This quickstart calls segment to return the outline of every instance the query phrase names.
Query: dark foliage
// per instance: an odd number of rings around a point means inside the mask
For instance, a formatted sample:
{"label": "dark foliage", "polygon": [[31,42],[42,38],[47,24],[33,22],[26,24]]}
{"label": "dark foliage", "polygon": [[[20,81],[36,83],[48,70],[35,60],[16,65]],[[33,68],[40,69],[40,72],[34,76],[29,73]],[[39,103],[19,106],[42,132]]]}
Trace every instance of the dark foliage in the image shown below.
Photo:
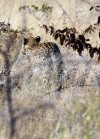
{"label": "dark foliage", "polygon": [[[66,47],[69,46],[72,48],[73,48],[74,52],[76,49],[78,53],[81,57],[82,55],[82,51],[83,53],[84,49],[88,50],[90,57],[93,58],[95,53],[96,54],[98,55],[98,59],[100,62],[100,48],[94,47],[92,47],[92,45],[86,42],[90,40],[88,39],[86,39],[84,35],[86,33],[92,33],[90,32],[94,29],[93,28],[91,24],[86,30],[85,28],[84,34],[80,35],[79,34],[76,38],[76,29],[72,28],[67,28],[67,27],[61,30],[62,29],[55,30],[53,26],[49,26],[49,28],[47,25],[43,25],[43,26],[45,29],[46,33],[51,33],[49,34],[53,36],[55,40],[59,40],[58,39],[60,40],[60,45],[65,45]],[[99,36],[100,38],[100,34],[99,32]]]}

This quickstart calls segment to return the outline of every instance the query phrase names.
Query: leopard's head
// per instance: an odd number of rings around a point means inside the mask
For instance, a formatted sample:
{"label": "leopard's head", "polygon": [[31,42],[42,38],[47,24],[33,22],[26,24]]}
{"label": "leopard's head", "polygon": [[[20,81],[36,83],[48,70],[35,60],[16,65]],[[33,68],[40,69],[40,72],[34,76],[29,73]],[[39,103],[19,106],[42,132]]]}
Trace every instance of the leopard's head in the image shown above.
{"label": "leopard's head", "polygon": [[26,46],[26,45],[30,47],[35,47],[33,46],[38,45],[41,39],[40,36],[38,36],[34,38],[34,37],[25,38],[27,37],[24,38],[23,45]]}

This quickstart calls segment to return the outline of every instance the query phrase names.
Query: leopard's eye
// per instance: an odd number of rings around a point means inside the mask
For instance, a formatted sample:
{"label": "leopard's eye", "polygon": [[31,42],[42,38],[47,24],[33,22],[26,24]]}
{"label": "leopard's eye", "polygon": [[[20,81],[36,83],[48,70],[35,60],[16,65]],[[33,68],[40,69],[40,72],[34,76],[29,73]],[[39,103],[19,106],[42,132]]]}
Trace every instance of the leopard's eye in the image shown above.
{"label": "leopard's eye", "polygon": [[38,36],[35,38],[36,42],[38,42],[39,43],[41,39],[40,36]]}

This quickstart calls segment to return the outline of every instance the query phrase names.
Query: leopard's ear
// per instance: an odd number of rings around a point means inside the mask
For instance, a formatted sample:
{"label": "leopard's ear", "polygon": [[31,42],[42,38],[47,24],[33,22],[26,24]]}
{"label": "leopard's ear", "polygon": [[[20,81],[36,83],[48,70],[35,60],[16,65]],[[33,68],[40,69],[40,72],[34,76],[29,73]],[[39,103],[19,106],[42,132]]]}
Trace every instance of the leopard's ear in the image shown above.
{"label": "leopard's ear", "polygon": [[39,37],[38,35],[35,39],[37,43],[39,43],[41,39],[40,35]]}
{"label": "leopard's ear", "polygon": [[26,45],[27,45],[28,41],[27,37],[26,39],[25,37],[24,40],[23,44]]}

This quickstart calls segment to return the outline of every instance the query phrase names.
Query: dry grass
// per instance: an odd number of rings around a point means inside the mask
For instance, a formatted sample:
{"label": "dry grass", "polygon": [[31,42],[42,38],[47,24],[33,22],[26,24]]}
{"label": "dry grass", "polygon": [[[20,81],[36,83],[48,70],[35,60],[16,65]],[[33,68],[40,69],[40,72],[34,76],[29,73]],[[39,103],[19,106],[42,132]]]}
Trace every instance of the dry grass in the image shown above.
{"label": "dry grass", "polygon": [[[13,98],[14,114],[16,121],[16,130],[14,139],[28,139],[26,138],[33,139],[84,139],[92,139],[90,138],[99,139],[100,137],[100,132],[99,134],[100,124],[100,96],[100,92],[98,91],[94,91],[90,88],[83,87],[83,88],[77,87],[79,88],[73,87],[75,88],[66,89],[62,91],[60,95],[55,95],[55,93],[41,97],[41,98],[33,96],[30,93],[29,97],[27,93],[24,97],[21,96],[17,98],[15,97]],[[8,131],[6,117],[1,114],[0,116],[2,120],[0,123],[0,131],[1,129],[0,136],[3,139],[9,138],[8,137]],[[1,108],[2,109],[6,109],[3,104]],[[20,92],[15,92],[18,93]],[[6,115],[6,110],[5,113]]]}
{"label": "dry grass", "polygon": [[[15,62],[12,68],[11,75],[12,80],[18,80],[18,84],[16,86],[12,86],[12,90],[11,99],[13,107],[14,124],[15,132],[13,139],[99,139],[100,137],[100,131],[99,133],[100,127],[100,63],[97,62],[96,58],[90,59],[84,51],[83,57],[78,56],[77,52],[74,52],[70,49],[64,47],[60,47],[61,52],[64,63],[63,88],[60,92],[54,91],[56,90],[51,90],[50,85],[52,85],[47,83],[49,82],[43,83],[42,72],[36,73],[36,79],[32,68],[32,64],[37,61],[32,56],[33,53],[28,53],[28,55],[24,56],[19,55],[17,62]],[[0,139],[8,139],[9,132],[10,130],[9,125],[9,121],[7,105],[7,98],[4,88],[0,93]],[[12,58],[11,62],[15,60],[15,56],[17,57],[20,51],[19,43],[17,42],[18,50],[14,49],[11,54]],[[1,65],[3,65],[3,63],[0,59]],[[52,71],[49,71],[50,75],[51,75]],[[55,75],[54,78],[55,80]],[[34,76],[34,81],[33,79]]]}
{"label": "dry grass", "polygon": [[[28,72],[24,75],[27,75],[20,80],[23,82],[21,90],[17,87],[13,89],[12,97],[12,101],[14,113],[15,123],[15,132],[14,139],[74,139],[99,139],[100,137],[99,129],[100,129],[100,95],[99,86],[100,82],[99,77],[99,65],[97,64],[94,65],[94,60],[87,59],[84,61],[86,62],[82,61],[82,57],[80,57],[76,54],[71,51],[73,50],[66,50],[66,53],[62,47],[61,50],[63,58],[65,64],[63,89],[59,92],[50,92],[50,95],[43,92],[38,93],[37,89],[32,87],[35,82],[26,83],[26,79],[29,77]],[[4,139],[8,139],[9,129],[7,120],[6,95],[1,93],[0,104],[0,138]],[[16,67],[15,68],[17,71]],[[20,86],[20,81],[19,84]]]}

